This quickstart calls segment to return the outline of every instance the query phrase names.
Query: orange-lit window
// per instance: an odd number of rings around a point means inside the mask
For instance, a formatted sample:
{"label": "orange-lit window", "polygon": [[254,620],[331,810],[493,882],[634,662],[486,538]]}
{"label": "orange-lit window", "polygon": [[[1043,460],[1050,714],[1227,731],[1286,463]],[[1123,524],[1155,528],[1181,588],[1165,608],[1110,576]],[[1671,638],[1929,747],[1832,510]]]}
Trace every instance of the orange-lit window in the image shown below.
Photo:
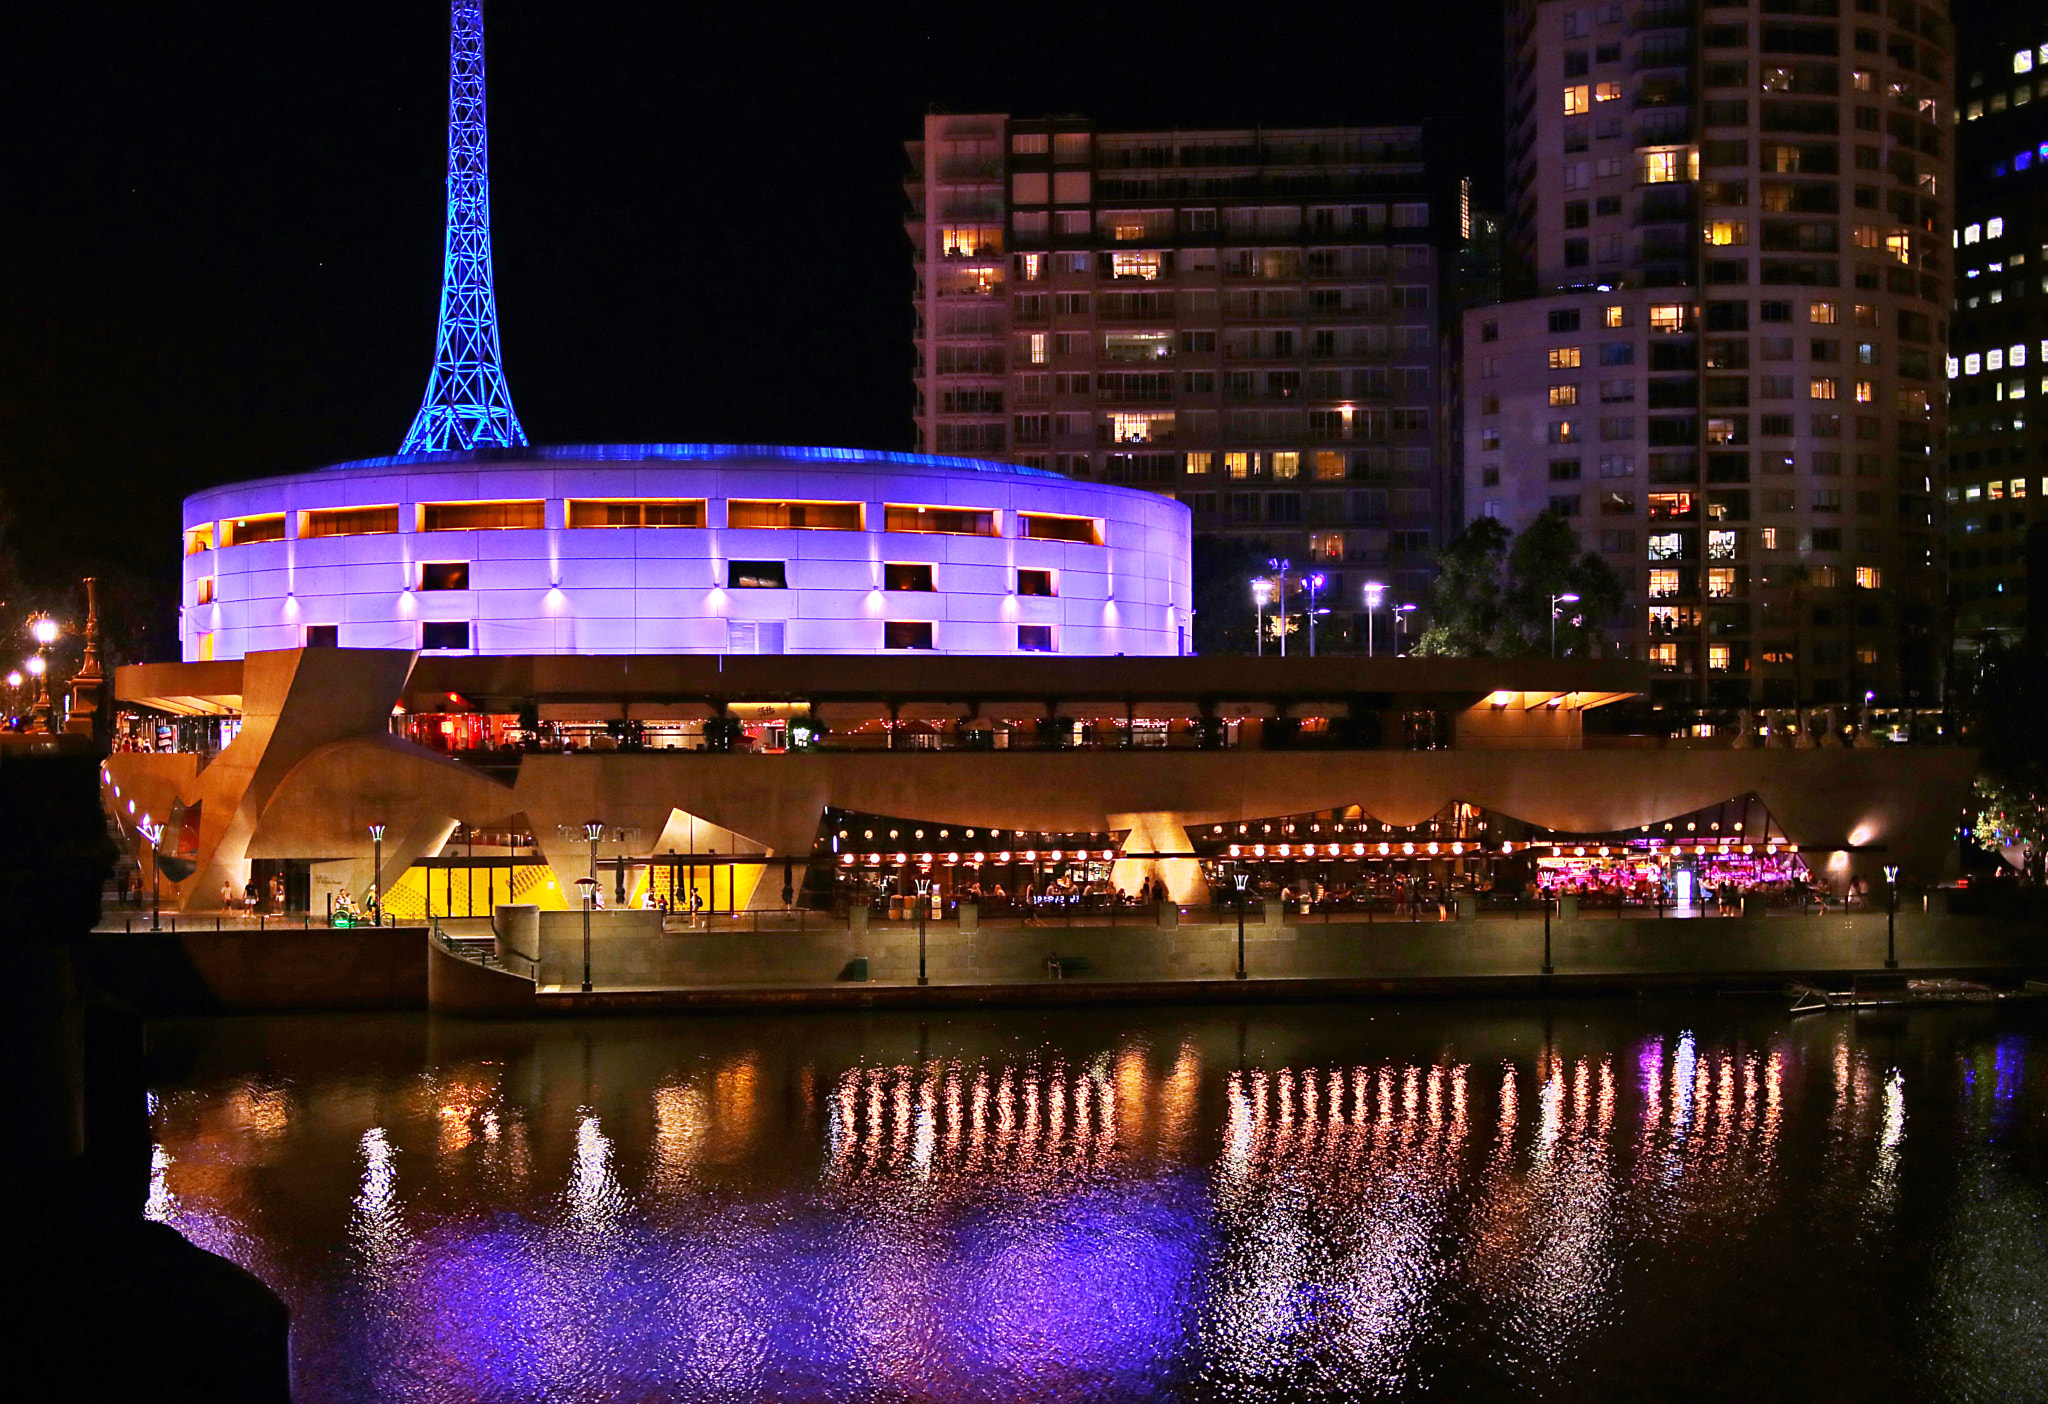
{"label": "orange-lit window", "polygon": [[221,526],[221,543],[223,547],[284,540],[286,533],[286,519],[283,513],[255,515],[222,521]]}
{"label": "orange-lit window", "polygon": [[1100,526],[1096,519],[1049,514],[1025,512],[1019,514],[1019,535],[1032,539],[1055,540],[1095,545],[1103,544]]}
{"label": "orange-lit window", "polygon": [[472,530],[540,529],[545,525],[544,503],[539,500],[425,503],[419,506],[420,530],[426,532]]}
{"label": "orange-lit window", "polygon": [[1586,113],[1590,107],[1590,85],[1580,84],[1565,87],[1563,91],[1563,110],[1568,116]]}
{"label": "orange-lit window", "polygon": [[705,502],[701,499],[571,499],[566,504],[565,521],[570,528],[700,528],[706,524]]}
{"label": "orange-lit window", "polygon": [[299,517],[301,538],[394,533],[399,530],[399,507],[390,505],[302,511]]}
{"label": "orange-lit window", "polygon": [[199,605],[206,605],[214,602],[215,594],[215,577],[201,577],[195,584],[195,603]]}
{"label": "orange-lit window", "polygon": [[184,553],[188,556],[213,549],[215,537],[215,524],[210,522],[188,529],[184,534]]}
{"label": "orange-lit window", "polygon": [[1878,567],[1870,566],[1858,566],[1855,570],[1855,581],[1858,588],[1871,589],[1881,589],[1881,572]]}
{"label": "orange-lit window", "polygon": [[890,505],[885,506],[885,531],[895,533],[999,536],[996,513],[992,510],[931,506]]}

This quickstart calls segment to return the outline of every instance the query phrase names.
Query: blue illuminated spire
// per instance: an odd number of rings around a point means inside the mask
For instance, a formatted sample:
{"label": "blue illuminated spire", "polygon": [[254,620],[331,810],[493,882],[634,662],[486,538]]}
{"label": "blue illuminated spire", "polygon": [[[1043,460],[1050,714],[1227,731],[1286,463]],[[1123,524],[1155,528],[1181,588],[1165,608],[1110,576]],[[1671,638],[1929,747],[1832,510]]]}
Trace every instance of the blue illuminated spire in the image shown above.
{"label": "blue illuminated spire", "polygon": [[435,360],[423,403],[400,448],[402,454],[527,444],[527,438],[513,408],[503,369],[495,301],[491,246],[482,0],[452,0],[449,117],[448,201],[444,269]]}

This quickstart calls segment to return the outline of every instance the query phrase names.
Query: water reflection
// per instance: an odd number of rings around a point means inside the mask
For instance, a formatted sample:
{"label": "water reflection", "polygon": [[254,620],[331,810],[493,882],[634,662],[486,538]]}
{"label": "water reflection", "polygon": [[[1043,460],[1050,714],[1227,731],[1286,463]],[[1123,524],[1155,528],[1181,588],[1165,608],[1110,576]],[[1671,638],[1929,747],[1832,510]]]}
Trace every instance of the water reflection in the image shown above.
{"label": "water reflection", "polygon": [[1946,1011],[1887,1026],[1594,1008],[1564,1022],[1480,1007],[1363,1026],[1349,1010],[1134,1019],[1118,1027],[991,1015],[936,1033],[906,1021],[464,1029],[459,1051],[334,1056],[319,1021],[272,1021],[247,1049],[226,1041],[160,1093],[148,1212],[271,1278],[294,1302],[300,1393],[306,1399],[1346,1399],[1441,1391],[1577,1399],[1633,1372],[1687,1382],[1703,1352],[1747,1362],[1754,1393],[1824,1370],[1831,1387],[2006,1398],[2034,1387],[2022,1363],[2048,1347],[2030,1292],[2048,1288],[2038,1164],[2048,1140],[2048,1098],[2030,1034]]}

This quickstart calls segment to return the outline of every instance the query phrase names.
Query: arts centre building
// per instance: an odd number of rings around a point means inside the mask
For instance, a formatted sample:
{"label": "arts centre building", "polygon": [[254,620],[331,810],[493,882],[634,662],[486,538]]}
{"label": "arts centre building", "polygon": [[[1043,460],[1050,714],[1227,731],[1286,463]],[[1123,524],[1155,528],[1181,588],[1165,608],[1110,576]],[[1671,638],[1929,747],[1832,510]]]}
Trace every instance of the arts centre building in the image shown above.
{"label": "arts centre building", "polygon": [[1687,745],[1628,735],[1602,720],[1643,688],[1630,664],[1533,661],[1189,656],[1189,518],[1169,498],[996,464],[849,451],[670,445],[422,453],[213,489],[186,501],[182,661],[119,670],[117,750],[106,765],[106,801],[138,849],[158,839],[170,904],[208,910],[252,882],[315,914],[376,882],[393,917],[480,913],[507,901],[573,906],[594,867],[608,904],[659,894],[721,910],[839,905],[930,880],[939,891],[1136,888],[1152,874],[1186,902],[1246,871],[1260,887],[1314,882],[1366,892],[1416,880],[1481,888],[1684,872],[1687,882],[1878,879],[1885,864],[1937,877],[1970,775],[1965,751],[1897,744],[1864,714],[1837,713],[1822,745],[1757,734]]}

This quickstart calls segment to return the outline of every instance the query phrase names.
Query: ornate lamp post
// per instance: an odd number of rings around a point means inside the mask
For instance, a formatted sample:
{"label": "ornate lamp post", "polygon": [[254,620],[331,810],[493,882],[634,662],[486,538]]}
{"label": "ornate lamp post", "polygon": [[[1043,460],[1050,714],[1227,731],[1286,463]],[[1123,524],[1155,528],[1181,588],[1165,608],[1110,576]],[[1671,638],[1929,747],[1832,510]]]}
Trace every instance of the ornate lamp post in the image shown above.
{"label": "ornate lamp post", "polygon": [[587,821],[583,827],[585,836],[589,844],[589,866],[588,875],[593,885],[597,883],[597,846],[602,837],[605,827],[602,820],[594,818]]}
{"label": "ornate lamp post", "polygon": [[1557,655],[1556,630],[1558,616],[1560,612],[1558,606],[1562,603],[1576,603],[1581,599],[1578,594],[1568,592],[1550,595],[1550,612],[1551,654],[1554,659]]}
{"label": "ornate lamp post", "polygon": [[1379,608],[1387,588],[1383,582],[1367,581],[1364,585],[1364,602],[1367,613],[1368,629],[1368,658],[1374,655],[1374,625],[1376,613]]}
{"label": "ornate lamp post", "polygon": [[39,693],[34,709],[35,730],[46,733],[52,731],[52,707],[47,674],[48,667],[44,652],[58,636],[59,626],[55,620],[43,615],[32,622],[30,628],[37,645],[37,654],[27,664],[29,671],[38,679]]}
{"label": "ornate lamp post", "polygon": [[928,984],[926,965],[926,920],[928,899],[927,895],[932,885],[932,878],[924,873],[914,879],[914,887],[917,895],[919,964],[917,984],[923,986]]}
{"label": "ornate lamp post", "polygon": [[1263,621],[1263,609],[1270,600],[1272,587],[1271,581],[1261,578],[1256,578],[1250,583],[1255,605],[1255,624],[1256,654],[1262,657],[1264,636]]}
{"label": "ornate lamp post", "polygon": [[1896,969],[1898,965],[1895,947],[1895,921],[1897,906],[1897,881],[1900,867],[1888,863],[1883,869],[1888,891],[1887,924],[1887,957],[1885,963],[1886,969]]}
{"label": "ornate lamp post", "polygon": [[381,844],[386,831],[386,825],[380,822],[367,825],[367,832],[373,844],[373,872],[369,895],[372,905],[375,925],[382,926],[384,914],[382,900],[381,877]]}
{"label": "ornate lamp post", "polygon": [[1291,568],[1291,561],[1284,558],[1270,558],[1269,567],[1277,573],[1277,584],[1275,603],[1278,615],[1279,655],[1284,658],[1286,654],[1286,607],[1285,600],[1288,573]]}
{"label": "ornate lamp post", "polygon": [[595,876],[584,876],[575,881],[581,892],[582,930],[582,968],[581,991],[588,994],[592,989],[591,964],[591,913],[598,884]]}
{"label": "ornate lamp post", "polygon": [[1247,979],[1245,957],[1245,912],[1246,892],[1249,874],[1240,866],[1233,869],[1231,876],[1235,898],[1237,925],[1237,962],[1235,978],[1241,980]]}
{"label": "ornate lamp post", "polygon": [[152,886],[152,932],[160,930],[161,905],[160,898],[160,845],[165,826],[160,823],[151,823],[146,818],[139,830],[149,843],[151,852]]}

